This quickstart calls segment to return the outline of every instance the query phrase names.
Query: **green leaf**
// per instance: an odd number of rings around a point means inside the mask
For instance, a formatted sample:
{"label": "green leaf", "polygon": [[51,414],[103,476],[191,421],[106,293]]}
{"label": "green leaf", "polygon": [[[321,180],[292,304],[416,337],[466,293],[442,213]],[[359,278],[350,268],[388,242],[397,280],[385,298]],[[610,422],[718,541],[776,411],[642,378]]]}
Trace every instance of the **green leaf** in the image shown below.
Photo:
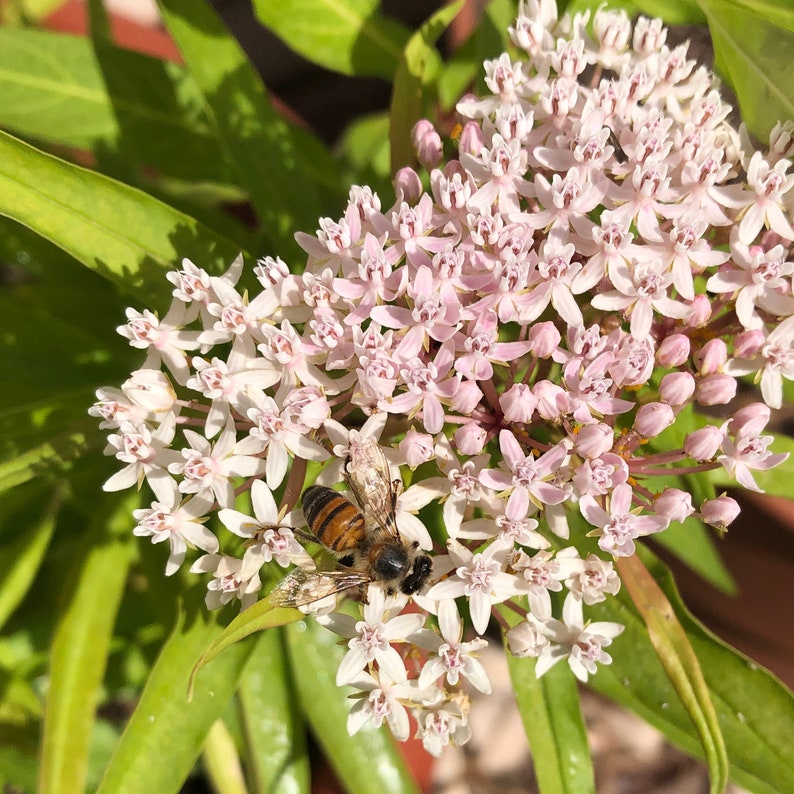
{"label": "green leaf", "polygon": [[651,642],[668,677],[694,724],[704,750],[710,773],[710,791],[714,794],[723,792],[728,781],[728,761],[725,747],[719,724],[699,662],[683,628],[677,619],[670,603],[645,566],[638,555],[617,559],[616,567],[625,586],[646,624]]}
{"label": "green leaf", "polygon": [[289,625],[286,629],[287,643],[292,671],[301,704],[316,737],[346,790],[351,794],[418,794],[418,790],[385,725],[375,730],[366,727],[353,736],[349,736],[345,728],[350,705],[347,698],[350,688],[337,686],[335,680],[336,672],[344,652],[338,642],[338,637],[312,620],[308,619]]}
{"label": "green leaf", "polygon": [[535,673],[535,659],[515,657],[508,653],[508,665],[517,703],[532,752],[538,785],[542,794],[584,794],[595,791],[594,775],[585,726],[582,717],[576,680],[567,665],[558,664],[537,680]]}
{"label": "green leaf", "polygon": [[[794,119],[794,62],[790,57],[794,44],[794,26],[784,29],[760,12],[758,4],[741,3],[730,0],[697,0],[707,17],[715,53],[715,66],[730,82],[736,93],[743,121],[754,135],[764,141],[777,120]],[[791,26],[791,9],[788,3],[787,20]]]}
{"label": "green leaf", "polygon": [[412,35],[401,56],[395,76],[391,105],[391,167],[393,173],[415,161],[411,133],[414,125],[422,118],[424,96],[432,74],[439,69],[440,59],[434,45],[462,8],[464,0],[459,0],[441,8],[426,21],[417,32]]}
{"label": "green leaf", "polygon": [[719,547],[714,538],[715,532],[700,521],[691,517],[682,522],[674,522],[663,532],[653,537],[653,544],[660,546],[680,560],[705,580],[727,595],[734,595],[736,591],[736,581],[720,555]]}
{"label": "green leaf", "polygon": [[312,228],[322,213],[317,191],[307,176],[301,153],[296,147],[289,126],[273,108],[261,79],[237,41],[231,36],[218,15],[208,3],[195,0],[158,0],[165,24],[180,50],[206,104],[208,114],[228,156],[235,164],[241,184],[245,185],[275,253],[300,256],[300,250],[294,240],[294,232],[300,228]]}
{"label": "green leaf", "polygon": [[[203,603],[204,591],[203,587],[192,587],[178,603],[178,612],[173,629],[162,648],[99,789],[99,794],[135,794],[146,791],[168,794],[179,792],[198,756],[205,738],[214,723],[225,711],[237,687],[238,680],[252,649],[250,643],[239,644],[211,666],[197,683],[192,701],[188,703],[187,692],[189,675],[196,659],[219,632],[221,617],[218,613],[207,614]],[[176,580],[176,585],[186,585],[183,577]],[[179,588],[173,587],[166,591],[175,595]]]}
{"label": "green leaf", "polygon": [[406,28],[382,15],[379,0],[283,0],[277,3],[270,0],[253,0],[254,10],[260,21],[295,51],[308,60],[333,71],[348,75],[383,77],[390,80],[394,74],[402,51],[410,35]]}
{"label": "green leaf", "polygon": [[209,125],[197,89],[180,65],[107,44],[99,62],[88,39],[41,30],[0,27],[0,124],[18,134],[54,144],[95,151],[104,157],[115,156],[129,165],[147,165],[172,178],[230,183],[233,173]]}
{"label": "green leaf", "polygon": [[98,428],[96,419],[85,415],[90,400],[88,394],[80,392],[76,395],[72,394],[61,395],[61,400],[35,405],[26,405],[0,412],[0,492],[4,491],[48,473],[61,473],[69,469],[73,461],[91,449],[100,449],[103,445],[102,434]]}
{"label": "green leaf", "polygon": [[121,501],[118,496],[104,497],[104,504],[94,505],[95,518],[85,540],[87,551],[72,579],[67,604],[59,621],[51,651],[50,677],[44,723],[39,784],[39,791],[54,794],[84,791],[87,773],[89,748],[110,641],[134,546],[128,531],[130,510],[139,502],[136,494]]}
{"label": "green leaf", "polygon": [[697,519],[691,517],[682,522],[674,522],[665,531],[653,536],[653,542],[665,549],[701,576],[705,580],[727,595],[736,594],[736,582],[721,557],[713,539],[714,532]]}
{"label": "green leaf", "polygon": [[240,682],[239,699],[251,791],[260,794],[275,792],[282,794],[306,794],[309,790],[309,765],[303,721],[287,662],[283,630],[276,628],[261,633]]}
{"label": "green leaf", "polygon": [[212,725],[205,739],[202,753],[205,768],[213,790],[217,794],[247,794],[248,790],[245,783],[241,762],[233,737],[223,719],[219,718]]}
{"label": "green leaf", "polygon": [[200,670],[223,651],[254,633],[291,623],[301,619],[303,615],[299,610],[290,608],[276,607],[271,604],[270,599],[266,597],[257,602],[239,614],[206,648],[191,672],[189,680],[189,693],[191,698],[196,676]]}
{"label": "green leaf", "polygon": [[131,187],[46,154],[0,131],[0,213],[21,223],[62,248],[84,264],[151,305],[154,296],[168,300],[172,288],[164,277],[184,256],[209,269],[220,270],[239,253],[238,246],[218,236],[189,217]]}
{"label": "green leaf", "polygon": [[50,542],[64,493],[64,486],[59,482],[48,499],[40,487],[32,488],[28,497],[35,497],[39,503],[38,507],[26,502],[26,509],[21,515],[16,512],[4,519],[3,524],[9,519],[13,519],[18,528],[21,524],[22,531],[17,532],[14,541],[0,547],[0,629],[4,626],[9,617],[24,599],[39,569]]}
{"label": "green leaf", "polygon": [[[776,678],[709,633],[686,610],[677,592],[670,572],[649,553],[643,550],[642,557],[673,607],[698,659],[715,708],[728,754],[731,778],[757,794],[786,794],[794,790],[794,762],[787,737],[794,735],[794,697]],[[612,665],[602,666],[588,682],[592,688],[634,711],[664,733],[668,739],[693,755],[703,757],[703,749],[692,731],[691,719],[675,692],[649,640],[646,626],[625,592],[589,608],[589,616],[594,620],[617,621],[627,628],[615,641]]]}

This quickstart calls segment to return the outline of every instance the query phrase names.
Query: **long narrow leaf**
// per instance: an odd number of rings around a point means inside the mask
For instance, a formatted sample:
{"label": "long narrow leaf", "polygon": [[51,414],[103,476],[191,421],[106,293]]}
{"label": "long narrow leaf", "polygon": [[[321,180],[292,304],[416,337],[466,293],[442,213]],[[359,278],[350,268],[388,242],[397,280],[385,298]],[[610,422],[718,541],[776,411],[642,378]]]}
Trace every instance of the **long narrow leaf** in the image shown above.
{"label": "long narrow leaf", "polygon": [[129,511],[137,499],[136,495],[119,503],[118,497],[104,499],[113,512],[100,509],[86,538],[87,552],[76,575],[67,606],[58,625],[51,652],[50,682],[47,697],[38,791],[48,794],[83,793],[86,780],[89,748],[111,636],[134,548],[131,535],[124,531],[129,521]]}
{"label": "long narrow leaf", "polygon": [[215,11],[203,0],[159,0],[164,20],[203,96],[210,117],[227,154],[236,165],[241,184],[246,187],[275,254],[298,253],[293,234],[300,228],[313,229],[321,212],[317,191],[306,175],[306,169],[287,124],[273,109],[263,83],[239,44],[230,34]]}
{"label": "long narrow leaf", "polygon": [[63,497],[64,486],[60,483],[47,499],[38,487],[34,492],[44,506],[43,513],[30,508],[24,516],[30,524],[24,525],[24,531],[18,534],[14,542],[4,547],[0,553],[0,629],[5,624],[9,617],[25,597],[38,571],[50,541]]}
{"label": "long narrow leaf", "polygon": [[595,791],[592,761],[580,708],[577,682],[566,665],[556,665],[540,679],[535,677],[535,660],[515,657],[508,653],[508,665],[517,703],[532,752],[533,764],[541,794],[587,794]]}
{"label": "long narrow leaf", "polygon": [[712,794],[718,794],[724,790],[728,779],[728,762],[723,739],[717,718],[699,662],[682,626],[678,621],[670,603],[638,556],[619,558],[617,565],[621,578],[646,624],[651,642],[678,696],[692,719],[703,747],[709,768]]}
{"label": "long narrow leaf", "polygon": [[270,0],[254,0],[254,9],[260,20],[292,49],[307,59],[328,69],[349,75],[382,77],[391,80],[402,51],[410,35],[407,29],[381,14],[379,0],[283,0],[277,3]]}
{"label": "long narrow leaf", "polygon": [[[794,789],[794,762],[787,737],[794,735],[794,699],[791,693],[773,676],[710,634],[688,613],[677,592],[669,571],[648,553],[643,553],[643,558],[671,604],[697,656],[715,708],[727,750],[731,778],[757,794],[787,794]],[[646,626],[625,592],[588,609],[593,620],[617,621],[625,625],[627,630],[614,642],[613,663],[602,667],[589,681],[593,688],[631,709],[664,732],[668,739],[694,755],[703,756],[703,749],[692,731],[691,719],[680,701],[649,640]]]}
{"label": "long narrow leaf", "polygon": [[208,124],[199,94],[181,66],[135,52],[109,45],[103,59],[114,73],[103,75],[89,41],[84,38],[35,29],[0,27],[0,125],[25,137],[124,158],[128,165],[135,163],[157,168],[158,173],[176,178],[230,183],[233,172]]}
{"label": "long narrow leaf", "polygon": [[189,694],[192,698],[193,687],[197,675],[201,669],[226,649],[238,643],[243,639],[254,633],[288,624],[301,619],[302,613],[296,609],[275,607],[271,603],[267,597],[257,602],[234,618],[224,630],[215,636],[205,649],[193,668],[189,678]]}
{"label": "long narrow leaf", "polygon": [[199,680],[192,701],[187,700],[188,677],[196,659],[218,633],[220,617],[217,613],[206,614],[201,588],[194,587],[180,604],[176,622],[156,661],[137,706],[123,734],[118,748],[106,772],[99,789],[100,794],[135,794],[145,791],[169,794],[179,792],[199,754],[205,738],[213,724],[224,712],[237,686],[238,680],[252,648],[251,644],[238,644],[212,665]]}
{"label": "long narrow leaf", "polygon": [[418,794],[416,786],[385,725],[376,730],[365,728],[353,736],[348,735],[345,727],[350,704],[346,697],[349,689],[335,686],[336,671],[343,652],[339,646],[335,635],[312,620],[308,619],[286,627],[291,667],[301,704],[315,735],[325,751],[326,755],[349,794]]}
{"label": "long narrow leaf", "polygon": [[203,761],[214,791],[218,794],[248,794],[239,755],[233,738],[223,719],[219,718],[213,724],[205,740],[203,748]]}
{"label": "long narrow leaf", "polygon": [[118,284],[125,292],[135,294],[151,303],[153,295],[166,298],[172,289],[163,276],[186,256],[203,266],[220,270],[239,253],[238,246],[212,232],[191,218],[131,187],[46,154],[0,131],[0,213],[28,227],[74,256],[77,260]]}
{"label": "long narrow leaf", "polygon": [[246,752],[247,766],[250,772],[250,791],[256,794],[275,792],[282,794],[306,794],[309,790],[309,767],[304,726],[287,662],[283,630],[276,628],[261,633],[241,679],[239,698]]}

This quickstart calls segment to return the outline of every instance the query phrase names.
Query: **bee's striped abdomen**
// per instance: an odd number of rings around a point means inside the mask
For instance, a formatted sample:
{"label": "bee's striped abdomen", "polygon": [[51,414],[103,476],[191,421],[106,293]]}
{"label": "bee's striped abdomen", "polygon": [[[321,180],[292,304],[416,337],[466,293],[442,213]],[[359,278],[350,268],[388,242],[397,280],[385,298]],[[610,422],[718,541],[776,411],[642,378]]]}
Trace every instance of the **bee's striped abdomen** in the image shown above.
{"label": "bee's striped abdomen", "polygon": [[364,516],[350,501],[336,491],[323,486],[310,486],[304,493],[302,497],[303,512],[310,530],[324,546],[336,552],[344,552],[359,547],[365,537],[366,530]]}

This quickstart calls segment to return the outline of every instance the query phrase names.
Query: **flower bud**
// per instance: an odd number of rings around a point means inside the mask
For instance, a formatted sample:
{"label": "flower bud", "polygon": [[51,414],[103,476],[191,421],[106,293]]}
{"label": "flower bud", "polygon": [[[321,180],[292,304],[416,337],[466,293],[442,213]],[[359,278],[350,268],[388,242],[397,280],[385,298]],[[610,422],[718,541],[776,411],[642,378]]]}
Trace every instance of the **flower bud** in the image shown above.
{"label": "flower bud", "polygon": [[561,341],[561,337],[560,333],[552,321],[532,324],[528,334],[529,351],[538,358],[549,358]]}
{"label": "flower bud", "polygon": [[464,126],[459,139],[459,152],[464,153],[468,153],[475,157],[479,155],[483,147],[484,143],[483,133],[479,124],[473,121],[469,121]]}
{"label": "flower bud", "polygon": [[176,395],[172,385],[165,373],[160,370],[150,369],[141,369],[131,373],[131,378],[122,384],[122,391],[133,404],[150,412],[159,413],[171,410],[176,400]]}
{"label": "flower bud", "polygon": [[695,391],[696,384],[693,376],[688,372],[673,372],[666,375],[661,379],[659,390],[659,395],[662,400],[673,406],[679,406],[683,405],[691,399]]}
{"label": "flower bud", "polygon": [[646,438],[651,438],[658,435],[675,421],[675,415],[673,410],[668,404],[661,402],[652,402],[641,406],[637,412],[634,423],[634,429],[639,433]]}
{"label": "flower bud", "polygon": [[470,421],[458,427],[453,436],[456,447],[461,454],[468,455],[476,455],[480,453],[484,447],[487,438],[487,434],[484,428],[474,421]]}
{"label": "flower bud", "polygon": [[727,346],[723,340],[718,338],[714,338],[705,343],[693,356],[696,365],[700,374],[705,376],[719,372],[727,360],[728,353]]}
{"label": "flower bud", "polygon": [[692,432],[686,436],[683,447],[688,457],[698,461],[705,461],[712,460],[720,449],[725,435],[721,429],[713,425],[709,425]]}
{"label": "flower bud", "polygon": [[701,519],[706,523],[719,529],[724,529],[732,523],[740,513],[740,507],[736,500],[723,494],[719,497],[705,502],[701,505],[700,514]]}
{"label": "flower bud", "polygon": [[405,438],[399,443],[399,449],[407,463],[412,469],[432,459],[434,455],[434,445],[433,438],[430,434],[420,433],[412,428],[406,433]]}
{"label": "flower bud", "polygon": [[605,424],[601,423],[593,423],[582,427],[574,438],[574,447],[576,452],[583,457],[592,458],[596,458],[611,450],[614,443],[614,432],[612,428]]}
{"label": "flower bud", "polygon": [[671,521],[681,522],[691,515],[695,512],[690,494],[682,490],[675,488],[667,488],[659,495],[654,499],[654,511],[659,515]]}
{"label": "flower bud", "polygon": [[689,303],[691,311],[686,323],[691,327],[696,328],[705,325],[711,317],[711,305],[709,297],[702,294],[698,294]]}
{"label": "flower bud", "polygon": [[761,329],[754,329],[741,332],[734,339],[734,345],[733,356],[739,358],[753,358],[761,349],[766,341],[764,333]]}
{"label": "flower bud", "polygon": [[499,396],[499,404],[507,421],[523,423],[530,422],[535,411],[538,401],[527,384],[523,383],[515,383],[508,391]]}
{"label": "flower bud", "polygon": [[481,400],[483,395],[475,380],[463,380],[460,384],[455,393],[452,404],[455,410],[462,415],[470,415]]}
{"label": "flower bud", "polygon": [[443,151],[441,138],[431,122],[426,119],[421,119],[414,126],[412,132],[412,142],[419,162],[429,170],[437,166],[442,159]]}
{"label": "flower bud", "polygon": [[557,420],[570,409],[567,394],[564,389],[548,380],[541,380],[532,387],[532,393],[538,400],[537,409],[538,413],[545,419],[550,420]]}
{"label": "flower bud", "polygon": [[660,365],[669,368],[680,366],[687,361],[689,356],[691,347],[689,337],[683,334],[671,334],[664,339],[659,345],[656,356]]}
{"label": "flower bud", "polygon": [[721,373],[715,373],[707,376],[698,382],[695,391],[695,399],[702,405],[706,406],[727,404],[736,396],[737,386],[736,380],[729,375]]}
{"label": "flower bud", "polygon": [[737,435],[741,433],[754,436],[759,434],[766,426],[769,421],[771,414],[770,408],[764,403],[757,402],[745,406],[739,409],[732,415],[728,426],[729,432],[733,435]]}
{"label": "flower bud", "polygon": [[398,202],[403,201],[413,205],[423,193],[423,189],[421,181],[415,170],[409,167],[404,167],[399,170],[395,176],[393,182],[395,194],[398,198]]}

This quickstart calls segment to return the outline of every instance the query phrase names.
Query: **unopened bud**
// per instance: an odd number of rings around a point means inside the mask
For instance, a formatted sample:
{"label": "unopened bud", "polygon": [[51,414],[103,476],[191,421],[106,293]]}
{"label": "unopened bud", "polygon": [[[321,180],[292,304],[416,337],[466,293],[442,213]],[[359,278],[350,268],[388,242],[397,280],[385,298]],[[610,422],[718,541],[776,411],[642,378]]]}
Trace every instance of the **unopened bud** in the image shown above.
{"label": "unopened bud", "polygon": [[720,449],[724,438],[724,432],[715,426],[710,425],[689,433],[685,438],[683,447],[688,457],[692,458],[697,461],[707,461],[712,460]]}
{"label": "unopened bud", "polygon": [[711,317],[711,303],[707,295],[699,294],[694,297],[689,303],[690,309],[690,314],[687,320],[689,326],[695,328],[705,325]]}
{"label": "unopened bud", "polygon": [[760,434],[768,423],[771,415],[771,409],[764,403],[757,402],[745,406],[734,412],[730,420],[728,427],[730,433],[735,436],[741,433],[754,436]]}
{"label": "unopened bud", "polygon": [[537,411],[543,419],[552,420],[558,420],[565,413],[569,412],[569,403],[567,395],[564,389],[548,380],[541,380],[532,387],[532,391],[538,402],[537,407]]}
{"label": "unopened bud", "polygon": [[681,522],[691,515],[695,512],[690,494],[682,490],[674,488],[666,488],[654,501],[654,511],[659,515],[671,521]]}
{"label": "unopened bud", "polygon": [[687,361],[690,353],[690,340],[685,334],[671,334],[664,339],[658,347],[656,357],[660,365],[669,368],[678,367]]}
{"label": "unopened bud", "polygon": [[612,428],[605,424],[601,423],[593,423],[582,427],[574,438],[574,447],[576,452],[583,457],[592,458],[596,458],[611,450],[614,443],[614,432]]}
{"label": "unopened bud", "polygon": [[736,396],[737,386],[736,380],[729,375],[721,373],[716,373],[707,376],[698,382],[695,391],[695,399],[702,405],[707,406],[727,404]]}
{"label": "unopened bud", "polygon": [[727,359],[728,355],[727,347],[724,341],[718,338],[714,338],[705,343],[693,356],[696,365],[700,374],[704,376],[720,372]]}
{"label": "unopened bud", "polygon": [[122,391],[132,403],[145,410],[155,413],[160,413],[171,410],[175,402],[176,395],[170,380],[161,370],[147,369],[141,369],[131,373],[131,378],[122,384]]}
{"label": "unopened bud", "polygon": [[513,422],[526,423],[530,422],[535,411],[538,401],[528,385],[524,383],[515,383],[511,388],[499,397],[499,404],[507,421]]}
{"label": "unopened bud", "polygon": [[423,187],[420,179],[415,170],[409,167],[404,167],[399,170],[395,176],[393,182],[395,194],[398,198],[398,202],[403,200],[409,204],[414,204],[423,193]]}
{"label": "unopened bud", "polygon": [[420,433],[412,428],[406,434],[405,438],[399,443],[399,449],[407,463],[412,469],[432,459],[434,455],[434,446],[433,437],[428,434]]}
{"label": "unopened bud", "polygon": [[659,390],[659,396],[665,402],[673,406],[679,406],[683,405],[691,399],[695,391],[696,383],[694,377],[688,372],[673,372],[666,375],[661,379]]}
{"label": "unopened bud", "polygon": [[766,341],[765,335],[761,329],[754,329],[740,332],[734,339],[734,349],[733,353],[734,357],[747,359],[752,358],[757,355],[764,345]]}
{"label": "unopened bud", "polygon": [[479,124],[473,121],[469,121],[464,126],[459,139],[459,153],[468,153],[474,156],[479,156],[484,144],[483,132]]}
{"label": "unopened bud", "polygon": [[455,446],[462,455],[476,455],[480,453],[484,447],[487,438],[487,434],[484,428],[474,421],[470,421],[460,426],[455,432],[454,437]]}
{"label": "unopened bud", "polygon": [[637,412],[633,426],[636,431],[646,438],[652,438],[658,435],[675,421],[675,415],[673,410],[668,404],[661,402],[652,402],[641,406]]}
{"label": "unopened bud", "polygon": [[561,335],[554,323],[550,321],[533,324],[528,332],[529,351],[538,358],[548,358],[557,348],[561,340]]}
{"label": "unopened bud", "polygon": [[705,502],[701,505],[700,514],[701,519],[706,523],[719,529],[726,529],[736,518],[740,512],[740,507],[736,500],[724,494],[716,498]]}
{"label": "unopened bud", "polygon": [[431,122],[426,119],[421,119],[414,126],[412,132],[412,142],[419,162],[429,170],[437,166],[441,161],[443,154],[443,150],[441,138]]}

